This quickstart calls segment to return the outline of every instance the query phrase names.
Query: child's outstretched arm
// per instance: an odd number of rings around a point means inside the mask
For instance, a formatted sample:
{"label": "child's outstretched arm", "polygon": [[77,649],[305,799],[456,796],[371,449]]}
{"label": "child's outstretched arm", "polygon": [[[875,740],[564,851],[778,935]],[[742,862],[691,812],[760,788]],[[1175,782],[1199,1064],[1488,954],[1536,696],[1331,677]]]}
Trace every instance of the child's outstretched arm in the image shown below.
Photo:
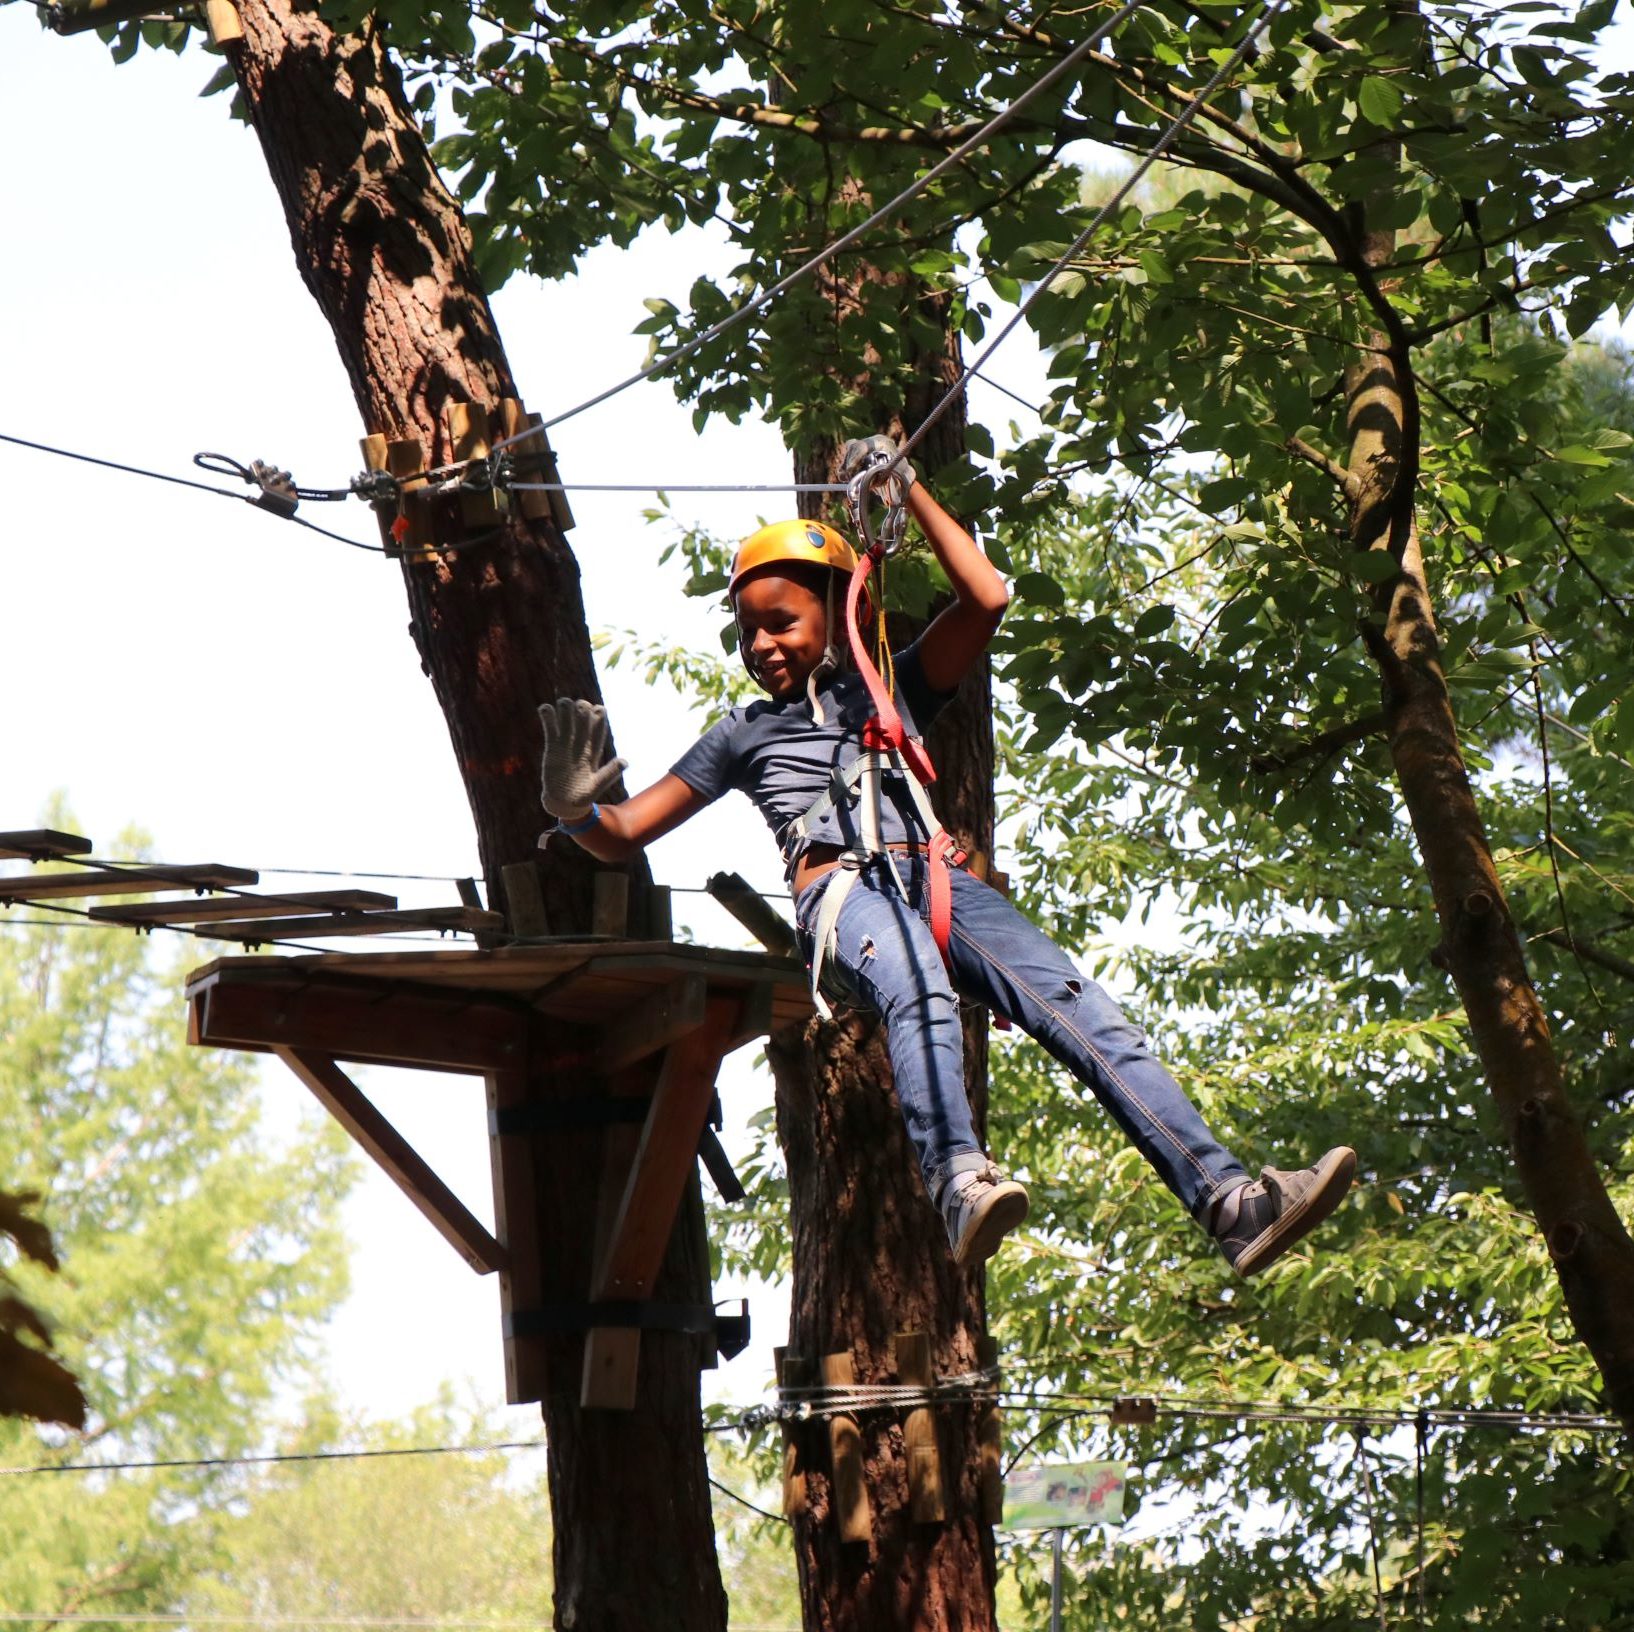
{"label": "child's outstretched arm", "polygon": [[917,480],[907,489],[906,507],[925,534],[952,587],[955,600],[935,617],[918,641],[919,662],[927,684],[939,693],[953,690],[983,654],[1000,623],[1009,601],[1008,589],[1001,575],[982,553],[965,528],[942,508]]}
{"label": "child's outstretched arm", "polygon": [[562,830],[598,859],[612,863],[625,860],[705,807],[709,801],[672,772],[626,801],[603,804],[600,797],[616,783],[627,762],[609,757],[609,739],[604,708],[586,701],[564,698],[539,710],[545,743],[541,772],[542,802]]}

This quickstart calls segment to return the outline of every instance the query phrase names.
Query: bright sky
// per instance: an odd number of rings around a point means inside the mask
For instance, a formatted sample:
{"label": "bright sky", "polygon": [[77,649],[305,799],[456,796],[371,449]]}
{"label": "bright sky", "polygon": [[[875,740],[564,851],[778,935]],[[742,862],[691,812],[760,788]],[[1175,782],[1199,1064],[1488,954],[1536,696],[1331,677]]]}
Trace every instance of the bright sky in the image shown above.
{"label": "bright sky", "polygon": [[[263,869],[263,887],[323,886],[271,870],[304,868],[456,875],[478,872],[471,822],[440,715],[409,638],[399,568],[236,504],[0,444],[10,618],[0,648],[0,685],[11,700],[0,828],[33,826],[56,789],[104,855],[128,822],[146,829],[163,860],[228,862]],[[342,485],[360,467],[358,418],[329,334],[302,283],[254,135],[227,118],[227,98],[198,99],[215,59],[151,53],[117,69],[93,34],[64,40],[40,30],[31,6],[0,9],[0,144],[12,156],[0,186],[9,250],[0,260],[0,306],[8,315],[6,433],[184,476],[200,449],[277,462],[305,485]],[[349,1210],[356,1289],[330,1333],[330,1361],[345,1399],[382,1416],[409,1408],[450,1378],[489,1402],[503,1399],[496,1287],[473,1275],[390,1184],[371,1170]],[[519,279],[495,300],[501,332],[527,405],[550,416],[644,365],[643,301],[727,264],[701,232],[592,256],[582,276],[554,287]],[[789,475],[777,433],[759,425],[692,433],[689,414],[660,380],[553,433],[567,481],[771,482]],[[719,620],[682,598],[677,570],[656,565],[668,534],[643,523],[644,496],[576,494],[574,533],[592,626],[712,644]],[[481,1217],[491,1219],[485,1119],[476,1079],[365,1072],[366,1087]],[[688,887],[729,866],[769,891],[781,888],[774,846],[746,800],[730,799],[653,849],[658,880]],[[699,729],[680,700],[623,667],[603,674],[618,743],[637,785],[662,773]],[[720,1397],[751,1400],[770,1382],[770,1349],[786,1329],[786,1305],[764,1289],[752,1298],[755,1346],[705,1381]],[[675,511],[730,538],[794,507],[775,495],[676,496]],[[743,1124],[771,1095],[746,1049],[727,1070],[727,1147],[743,1149]],[[677,916],[700,940],[745,945],[742,930],[703,897],[677,896]],[[357,539],[376,539],[370,513],[358,501],[301,512]],[[268,1103],[284,1118],[305,1092],[270,1061],[264,1073]],[[452,883],[386,884],[406,903],[454,902]],[[1040,374],[1021,338],[1002,380],[1027,391]],[[176,941],[182,964],[205,962],[217,949]],[[1017,410],[998,398],[976,406],[1005,421]]]}

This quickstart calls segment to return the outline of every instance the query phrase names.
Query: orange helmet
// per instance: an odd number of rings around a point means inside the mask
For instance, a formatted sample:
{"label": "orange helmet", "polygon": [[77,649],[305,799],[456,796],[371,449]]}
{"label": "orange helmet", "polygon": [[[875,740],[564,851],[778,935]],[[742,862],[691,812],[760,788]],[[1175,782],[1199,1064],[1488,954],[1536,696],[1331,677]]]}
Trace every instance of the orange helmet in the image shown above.
{"label": "orange helmet", "polygon": [[849,574],[856,567],[857,557],[852,546],[837,530],[820,521],[787,520],[766,525],[742,541],[732,563],[729,585],[729,595],[747,574],[759,568],[778,563],[795,563],[829,568]]}

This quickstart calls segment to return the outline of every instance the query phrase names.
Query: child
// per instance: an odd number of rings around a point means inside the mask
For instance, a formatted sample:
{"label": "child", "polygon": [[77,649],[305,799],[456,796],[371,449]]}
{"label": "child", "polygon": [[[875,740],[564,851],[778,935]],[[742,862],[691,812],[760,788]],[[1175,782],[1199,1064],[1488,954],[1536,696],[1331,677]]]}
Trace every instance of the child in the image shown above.
{"label": "child", "polygon": [[[841,535],[821,523],[794,521],[768,525],[743,542],[734,560],[729,586],[743,661],[768,698],[731,711],[654,784],[620,804],[599,803],[626,763],[608,759],[604,710],[569,698],[544,708],[543,802],[562,830],[602,861],[621,862],[734,787],[751,796],[783,846],[803,952],[853,1000],[883,1016],[897,1093],[929,1195],[943,1217],[956,1261],[963,1267],[984,1261],[1027,1215],[1028,1193],[990,1164],[976,1137],[964,1085],[958,995],[984,1004],[1023,1028],[1087,1085],[1243,1276],[1260,1271],[1333,1211],[1349,1187],[1356,1155],[1342,1146],[1296,1173],[1266,1167],[1257,1181],[1215,1139],[1181,1089],[1107,995],[1001,895],[958,867],[951,869],[951,926],[945,960],[930,929],[931,834],[903,774],[882,777],[883,796],[870,808],[856,795],[863,729],[874,710],[861,675],[839,668],[845,632],[836,612],[857,557]],[[922,732],[984,652],[1008,604],[1006,585],[966,532],[898,460],[887,479],[927,538],[952,588],[953,600],[894,661],[895,700],[910,738]],[[847,444],[842,475],[897,451],[888,438]],[[831,893],[839,910],[820,913]]]}

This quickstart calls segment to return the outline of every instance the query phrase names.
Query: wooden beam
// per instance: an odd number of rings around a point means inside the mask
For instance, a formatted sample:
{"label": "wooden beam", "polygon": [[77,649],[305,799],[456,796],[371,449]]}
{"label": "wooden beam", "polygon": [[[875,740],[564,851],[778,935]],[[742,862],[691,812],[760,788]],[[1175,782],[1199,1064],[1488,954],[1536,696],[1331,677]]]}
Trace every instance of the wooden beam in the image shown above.
{"label": "wooden beam", "polygon": [[48,829],[0,832],[0,859],[25,859],[37,861],[58,859],[87,854],[93,849],[92,842],[78,835]]}
{"label": "wooden beam", "polygon": [[274,1051],[449,1243],[480,1274],[490,1274],[505,1267],[507,1260],[504,1249],[329,1055],[314,1050],[280,1046]]}
{"label": "wooden beam", "polygon": [[521,1063],[526,1054],[527,1014],[492,1000],[472,1000],[360,981],[301,984],[264,978],[279,971],[276,959],[243,973],[263,978],[231,979],[218,974],[191,990],[190,1039],[202,1045],[274,1051],[283,1046],[309,1049],[344,1060],[479,1073]]}
{"label": "wooden beam", "polygon": [[[705,1127],[720,1063],[742,1003],[736,995],[710,998],[701,1024],[673,1041],[664,1057],[619,1201],[601,1243],[591,1288],[591,1301],[648,1298],[666,1251],[684,1189],[694,1169],[700,1136]],[[634,1406],[639,1331],[593,1328],[586,1339],[581,1405],[628,1410]]]}
{"label": "wooden beam", "polygon": [[91,908],[88,915],[95,920],[136,926],[203,923],[229,919],[287,916],[292,910],[324,908],[354,911],[395,909],[398,898],[367,890],[347,889],[283,895],[255,896],[240,895],[178,901],[169,900]]}
{"label": "wooden beam", "polygon": [[708,981],[702,973],[684,977],[633,1004],[624,1014],[602,1022],[604,1039],[594,1065],[597,1074],[612,1074],[650,1054],[659,1052],[704,1023],[708,994]]}
{"label": "wooden beam", "polygon": [[732,914],[764,946],[774,954],[795,957],[800,955],[795,929],[756,891],[737,873],[720,872],[706,880],[706,891]]}
{"label": "wooden beam", "polygon": [[773,1030],[773,1006],[776,993],[772,983],[762,981],[751,986],[745,995],[737,1022],[728,1041],[728,1052]]}
{"label": "wooden beam", "polygon": [[649,1295],[664,1253],[684,1185],[695,1163],[700,1134],[705,1126],[725,1042],[736,1020],[738,1001],[732,997],[710,1000],[704,1023],[672,1044],[663,1061],[613,1231],[593,1279],[592,1300],[642,1298]]}
{"label": "wooden beam", "polygon": [[462,906],[357,914],[346,914],[261,920],[239,919],[213,924],[208,933],[214,938],[240,940],[253,945],[280,940],[383,934],[406,929],[503,931],[503,915]]}
{"label": "wooden beam", "polygon": [[256,885],[260,875],[251,870],[216,864],[159,865],[103,870],[94,867],[0,880],[0,902],[25,901],[152,892],[161,888],[194,887],[202,889]]}
{"label": "wooden beam", "polygon": [[[582,1362],[580,1403],[582,1408],[629,1410],[635,1405],[642,1334],[636,1327],[596,1328],[587,1333]],[[624,1194],[638,1154],[644,1121],[609,1125],[602,1137],[601,1175],[592,1245],[592,1265],[600,1264],[618,1228]],[[613,1076],[606,1087],[610,1097],[648,1101],[647,1112],[650,1117],[650,1099],[661,1064],[650,1058]]]}
{"label": "wooden beam", "polygon": [[[511,1405],[542,1401],[547,1390],[547,1350],[544,1338],[514,1335],[509,1319],[515,1310],[537,1308],[544,1299],[544,1280],[539,1222],[538,1185],[551,1182],[541,1140],[525,1137],[491,1138],[490,1155],[497,1232],[508,1259],[499,1276],[506,1396]],[[516,1068],[486,1074],[488,1114],[527,1104],[533,1096],[530,1076],[519,1060]]]}

